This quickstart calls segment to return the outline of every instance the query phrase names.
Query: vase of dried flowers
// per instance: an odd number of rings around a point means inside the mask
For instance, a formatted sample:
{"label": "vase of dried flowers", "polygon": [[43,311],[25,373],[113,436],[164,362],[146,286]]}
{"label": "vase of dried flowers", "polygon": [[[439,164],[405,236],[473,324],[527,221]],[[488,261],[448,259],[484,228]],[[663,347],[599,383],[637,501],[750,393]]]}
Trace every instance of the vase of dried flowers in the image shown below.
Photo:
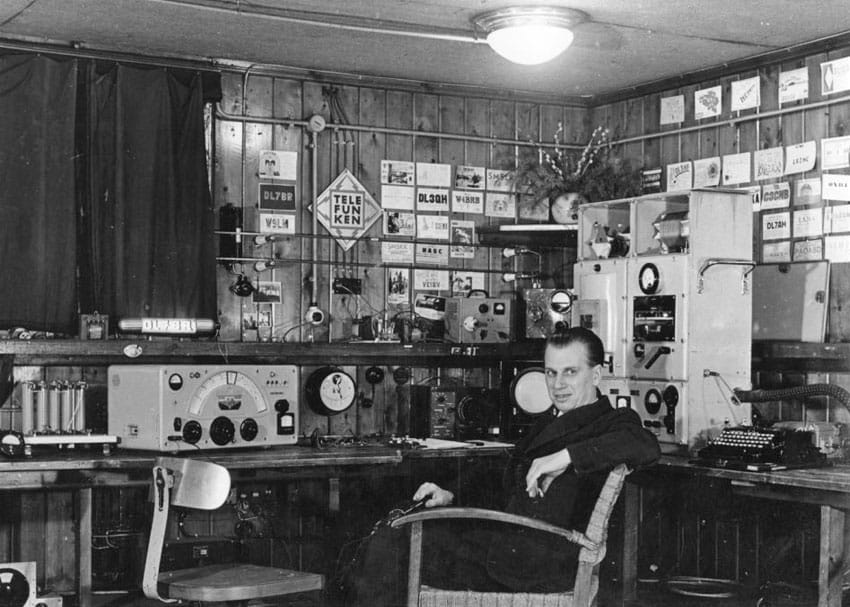
{"label": "vase of dried flowers", "polygon": [[588,142],[580,152],[567,150],[561,140],[564,130],[559,122],[551,147],[537,146],[533,149],[528,149],[520,162],[515,182],[516,191],[522,195],[528,195],[538,199],[545,197],[550,201],[551,220],[561,223],[569,223],[566,218],[571,217],[573,223],[576,219],[578,206],[587,201],[607,200],[640,195],[640,171],[630,167],[628,163],[612,156],[608,129],[599,126],[594,130]]}

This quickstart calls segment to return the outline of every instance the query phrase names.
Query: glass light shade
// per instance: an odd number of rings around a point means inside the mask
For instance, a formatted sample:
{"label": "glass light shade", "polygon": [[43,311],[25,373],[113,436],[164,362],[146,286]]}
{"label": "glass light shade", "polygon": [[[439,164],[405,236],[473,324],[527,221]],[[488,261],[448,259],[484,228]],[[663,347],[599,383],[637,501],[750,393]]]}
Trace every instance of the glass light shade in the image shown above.
{"label": "glass light shade", "polygon": [[519,64],[530,65],[540,64],[555,58],[569,47],[573,40],[572,28],[588,19],[587,15],[580,11],[563,7],[525,6],[504,8],[481,14],[472,19],[473,25],[477,33],[483,34],[486,41],[494,51],[511,61]]}
{"label": "glass light shade", "polygon": [[573,41],[574,35],[570,30],[559,26],[540,24],[524,24],[495,30],[487,35],[486,40],[490,47],[500,55],[512,62],[524,65],[535,65],[547,62],[555,58],[567,49]]}

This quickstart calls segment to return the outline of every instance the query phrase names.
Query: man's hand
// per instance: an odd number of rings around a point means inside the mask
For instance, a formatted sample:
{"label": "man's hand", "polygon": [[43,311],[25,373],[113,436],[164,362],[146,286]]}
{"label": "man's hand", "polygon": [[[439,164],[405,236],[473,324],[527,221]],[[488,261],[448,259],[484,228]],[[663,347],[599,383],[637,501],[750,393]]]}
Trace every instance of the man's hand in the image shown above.
{"label": "man's hand", "polygon": [[533,460],[526,476],[526,490],[530,498],[542,497],[553,480],[564,472],[571,463],[571,457],[567,449],[563,449],[552,454],[538,458]]}
{"label": "man's hand", "polygon": [[414,494],[413,501],[419,501],[427,497],[428,499],[424,504],[426,508],[441,506],[446,506],[452,503],[454,497],[453,493],[440,487],[433,483],[426,482],[421,485]]}

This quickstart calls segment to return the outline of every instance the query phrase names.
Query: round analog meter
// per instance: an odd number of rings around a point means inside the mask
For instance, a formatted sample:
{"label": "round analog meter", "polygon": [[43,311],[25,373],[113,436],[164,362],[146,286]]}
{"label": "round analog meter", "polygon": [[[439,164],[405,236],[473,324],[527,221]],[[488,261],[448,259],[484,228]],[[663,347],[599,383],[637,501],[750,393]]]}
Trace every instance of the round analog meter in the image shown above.
{"label": "round analog meter", "polygon": [[660,279],[660,275],[657,267],[651,263],[645,263],[640,269],[638,277],[639,285],[642,292],[646,294],[653,294],[658,290]]}
{"label": "round analog meter", "polygon": [[550,297],[550,307],[553,312],[564,315],[569,313],[572,305],[572,299],[569,293],[564,290],[555,290]]}
{"label": "round analog meter", "polygon": [[305,393],[308,404],[315,413],[326,415],[335,415],[349,408],[354,402],[357,390],[356,383],[350,375],[341,369],[330,367],[324,367],[312,373],[305,385]]}

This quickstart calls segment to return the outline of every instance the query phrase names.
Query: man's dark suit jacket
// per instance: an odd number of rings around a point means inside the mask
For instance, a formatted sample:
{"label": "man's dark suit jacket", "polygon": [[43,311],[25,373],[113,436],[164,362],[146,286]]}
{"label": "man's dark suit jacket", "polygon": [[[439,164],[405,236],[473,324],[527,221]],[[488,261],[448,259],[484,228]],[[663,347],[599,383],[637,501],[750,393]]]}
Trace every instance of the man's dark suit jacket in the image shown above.
{"label": "man's dark suit jacket", "polygon": [[[608,472],[617,465],[624,463],[633,469],[656,462],[661,452],[654,436],[642,427],[639,415],[631,409],[614,409],[606,397],[599,395],[597,401],[566,412],[557,417],[554,410],[542,415],[530,432],[517,444],[505,474],[506,511],[543,520],[568,529],[584,530]],[[564,544],[546,535],[516,530],[507,538],[500,538],[492,544],[487,556],[487,572],[502,584],[519,591],[547,591],[563,588],[565,578],[570,585],[577,565],[577,548],[564,550]],[[525,477],[532,460],[565,449],[570,453],[572,465],[552,482],[542,498],[528,498]]]}

